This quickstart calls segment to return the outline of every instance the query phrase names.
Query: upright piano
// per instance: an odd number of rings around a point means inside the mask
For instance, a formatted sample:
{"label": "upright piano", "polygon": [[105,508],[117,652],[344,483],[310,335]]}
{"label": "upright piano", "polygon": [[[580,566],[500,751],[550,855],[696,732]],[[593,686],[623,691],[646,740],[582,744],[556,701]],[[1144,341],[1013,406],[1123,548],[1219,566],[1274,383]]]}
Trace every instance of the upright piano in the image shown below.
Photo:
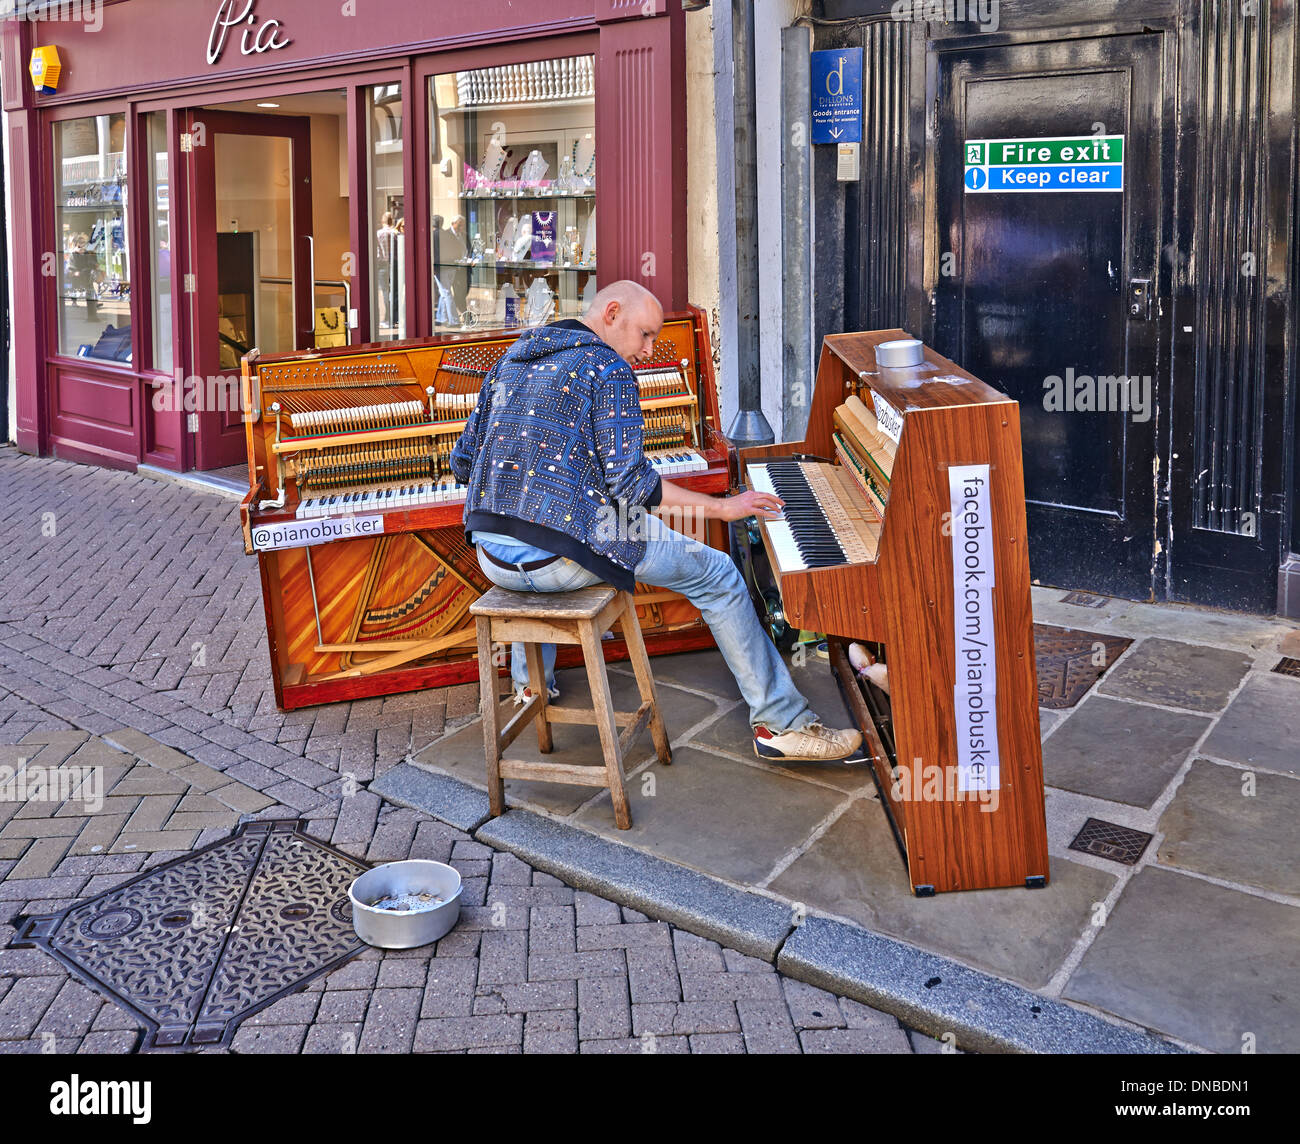
{"label": "upright piano", "polygon": [[[757,525],[788,625],[828,634],[832,660],[864,733],[879,789],[904,853],[914,893],[1046,884],[1049,874],[1018,404],[897,329],[825,337],[805,440],[738,451],[742,483],[784,497],[784,518]],[[845,656],[847,641],[858,641],[888,666],[888,694],[860,680]],[[877,348],[883,359],[910,348],[922,360],[906,367],[878,364]]]}
{"label": "upright piano", "polygon": [[[486,376],[520,333],[517,329],[266,356],[253,353],[242,362],[249,491],[240,509],[246,551],[259,559],[276,702],[283,709],[477,680],[475,629],[467,609],[489,586],[461,527],[465,493],[452,474],[448,460]],[[650,360],[637,366],[647,453],[663,475],[699,491],[721,495],[733,486],[734,452],[721,432],[707,318],[695,307],[667,316]],[[711,646],[712,637],[696,610],[675,592],[637,585],[637,612],[650,654]],[[726,552],[729,543],[725,526],[710,520],[704,540]],[[621,639],[605,647],[610,660],[627,656]],[[579,649],[560,648],[559,664],[578,662]]]}

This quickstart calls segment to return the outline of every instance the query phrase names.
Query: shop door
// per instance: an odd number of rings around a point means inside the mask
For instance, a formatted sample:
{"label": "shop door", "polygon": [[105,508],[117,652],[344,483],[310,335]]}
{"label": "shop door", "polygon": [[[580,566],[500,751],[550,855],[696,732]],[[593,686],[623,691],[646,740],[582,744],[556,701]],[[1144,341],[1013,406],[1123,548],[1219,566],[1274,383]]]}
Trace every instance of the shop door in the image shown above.
{"label": "shop door", "polygon": [[[1162,420],[1158,365],[1162,298],[1167,297],[1160,257],[1166,193],[1162,155],[1160,35],[1134,36],[939,52],[934,131],[937,179],[932,341],[941,352],[1020,402],[1032,577],[1038,582],[1141,599],[1151,599],[1157,579],[1156,433]],[[1120,151],[1116,136],[1122,136],[1122,191],[1107,189]],[[1034,149],[1007,148],[1006,140],[1021,140]],[[1018,164],[1004,175],[993,163]],[[1047,189],[1078,185],[1103,189]]]}
{"label": "shop door", "polygon": [[311,157],[309,118],[197,110],[189,113],[186,130],[192,137],[191,165],[194,227],[191,242],[194,374],[203,380],[203,398],[191,423],[196,434],[195,467],[205,471],[244,462],[246,450],[239,381],[241,357],[255,347],[264,354],[311,348],[314,344]]}

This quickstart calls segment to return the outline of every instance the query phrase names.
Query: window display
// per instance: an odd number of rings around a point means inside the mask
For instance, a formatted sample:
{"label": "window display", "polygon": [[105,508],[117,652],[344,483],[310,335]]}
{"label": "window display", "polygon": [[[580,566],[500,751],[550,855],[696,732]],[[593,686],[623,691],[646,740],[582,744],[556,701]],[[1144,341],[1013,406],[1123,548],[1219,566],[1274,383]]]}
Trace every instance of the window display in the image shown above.
{"label": "window display", "polygon": [[130,272],[127,247],[128,193],[124,113],[63,121],[55,124],[55,222],[61,255],[59,263],[59,351],[64,354],[131,363]]}
{"label": "window display", "polygon": [[559,318],[577,316],[596,288],[595,209],[596,179],[593,57],[579,56],[440,75],[429,81],[434,129],[431,189],[435,330],[541,324]]}

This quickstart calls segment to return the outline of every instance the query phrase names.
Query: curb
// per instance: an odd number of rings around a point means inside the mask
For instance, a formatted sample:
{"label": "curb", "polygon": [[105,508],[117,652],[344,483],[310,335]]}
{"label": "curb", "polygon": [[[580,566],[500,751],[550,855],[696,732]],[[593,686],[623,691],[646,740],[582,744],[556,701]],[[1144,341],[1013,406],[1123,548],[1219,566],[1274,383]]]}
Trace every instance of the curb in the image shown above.
{"label": "curb", "polygon": [[510,808],[499,818],[489,818],[487,794],[462,781],[403,762],[368,785],[368,789],[400,805],[420,810],[472,835],[478,842],[509,852],[570,884],[770,963],[787,976],[868,1004],[933,1037],[955,1036],[959,1048],[988,1053],[1163,1054],[1186,1051],[1153,1033],[1120,1025],[928,951],[848,923],[811,915],[794,927],[789,909],[772,899],[743,891],[705,874],[521,808]]}

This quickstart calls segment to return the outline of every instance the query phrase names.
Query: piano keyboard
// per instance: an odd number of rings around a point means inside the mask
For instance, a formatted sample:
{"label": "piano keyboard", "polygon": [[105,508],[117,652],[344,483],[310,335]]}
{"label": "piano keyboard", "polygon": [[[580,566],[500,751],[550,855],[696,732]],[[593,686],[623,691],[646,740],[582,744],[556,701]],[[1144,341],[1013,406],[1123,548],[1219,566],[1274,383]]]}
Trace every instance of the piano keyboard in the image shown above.
{"label": "piano keyboard", "polygon": [[669,476],[707,470],[710,466],[704,456],[692,449],[683,447],[647,452],[646,456],[661,476]]}
{"label": "piano keyboard", "polygon": [[305,499],[299,505],[295,514],[296,519],[305,519],[381,512],[464,501],[467,487],[448,477],[433,481],[415,482],[383,488],[373,488]]}
{"label": "piano keyboard", "polygon": [[854,525],[854,514],[846,510],[824,470],[832,468],[819,463],[782,460],[764,463],[752,463],[747,466],[748,484],[756,491],[772,493],[786,502],[782,518],[763,521],[779,571],[784,572],[871,561],[874,556]]}

